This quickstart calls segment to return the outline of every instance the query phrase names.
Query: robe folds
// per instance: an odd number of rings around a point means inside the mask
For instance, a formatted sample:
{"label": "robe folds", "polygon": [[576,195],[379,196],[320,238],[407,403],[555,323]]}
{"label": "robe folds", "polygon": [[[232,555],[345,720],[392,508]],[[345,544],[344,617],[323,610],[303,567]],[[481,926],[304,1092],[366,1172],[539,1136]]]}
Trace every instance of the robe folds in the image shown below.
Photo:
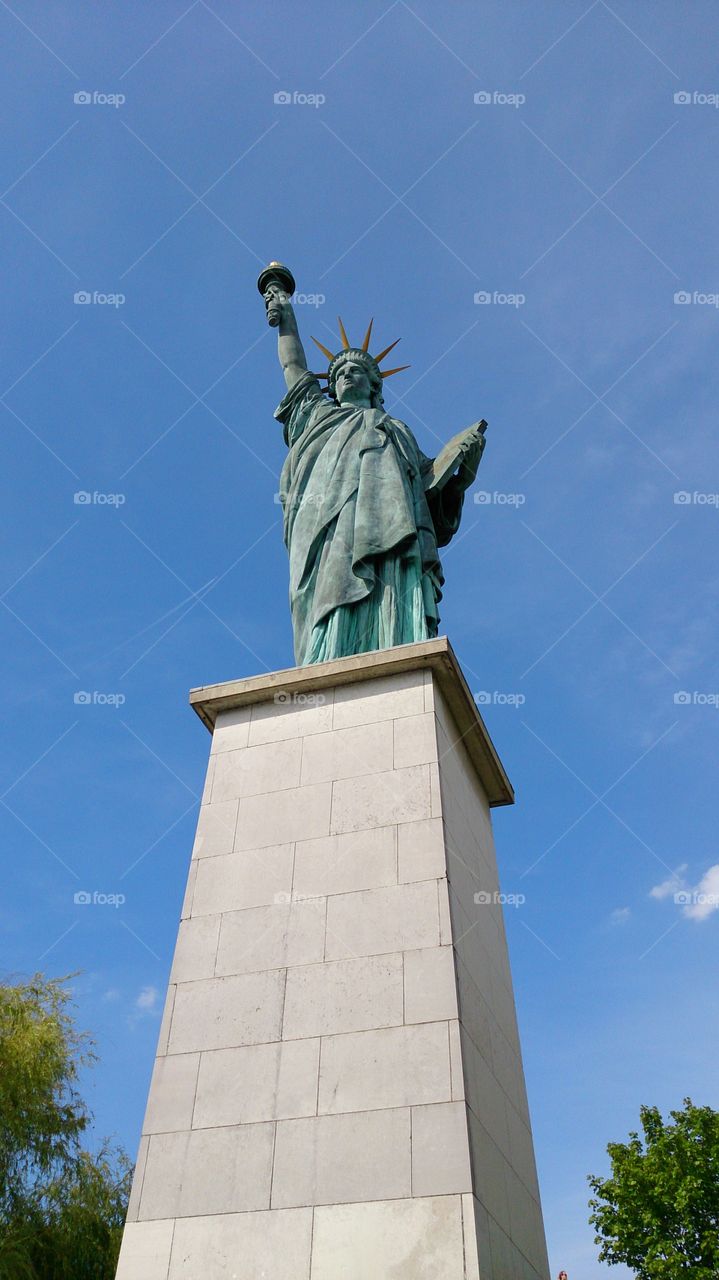
{"label": "robe folds", "polygon": [[274,415],[283,424],[288,453],[280,477],[280,498],[284,514],[284,536],[290,563],[290,598],[297,665],[303,665],[436,636],[443,577],[437,546],[446,544],[458,527],[464,493],[450,482],[441,492],[427,493],[424,488],[432,462],[421,450],[407,425],[382,410],[338,406],[323,393],[316,378],[306,371],[285,396]]}

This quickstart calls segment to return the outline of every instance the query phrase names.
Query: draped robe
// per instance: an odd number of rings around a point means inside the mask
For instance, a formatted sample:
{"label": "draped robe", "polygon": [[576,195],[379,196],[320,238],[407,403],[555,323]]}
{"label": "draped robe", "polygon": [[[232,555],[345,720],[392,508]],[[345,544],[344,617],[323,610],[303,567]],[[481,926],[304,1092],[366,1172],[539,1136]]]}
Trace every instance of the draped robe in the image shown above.
{"label": "draped robe", "polygon": [[425,491],[432,460],[422,453],[408,426],[380,409],[342,407],[325,397],[314,375],[306,371],[286,394],[274,415],[283,424],[288,453],[280,477],[280,498],[284,513],[284,536],[290,563],[290,598],[297,665],[303,665],[436,636],[443,578],[437,547],[447,543],[459,526],[464,491],[451,481],[440,491]]}

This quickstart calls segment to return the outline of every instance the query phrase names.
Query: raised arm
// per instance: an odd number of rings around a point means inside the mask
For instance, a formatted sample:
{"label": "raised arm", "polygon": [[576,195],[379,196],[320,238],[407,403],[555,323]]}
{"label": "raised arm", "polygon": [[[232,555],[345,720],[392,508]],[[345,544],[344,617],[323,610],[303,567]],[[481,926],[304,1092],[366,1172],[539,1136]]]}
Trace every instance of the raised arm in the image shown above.
{"label": "raised arm", "polygon": [[272,327],[278,327],[278,355],[288,390],[292,388],[307,368],[306,356],[300,338],[294,310],[286,293],[277,284],[270,284],[264,294],[267,310],[268,321]]}

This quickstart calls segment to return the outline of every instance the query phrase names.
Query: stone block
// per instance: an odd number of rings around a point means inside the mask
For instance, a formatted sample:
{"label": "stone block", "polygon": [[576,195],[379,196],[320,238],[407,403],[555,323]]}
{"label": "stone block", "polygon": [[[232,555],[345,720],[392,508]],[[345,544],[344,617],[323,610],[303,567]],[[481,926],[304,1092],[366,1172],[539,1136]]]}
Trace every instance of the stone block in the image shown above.
{"label": "stone block", "polygon": [[288,969],[283,1022],[283,1039],[305,1038],[400,1025],[403,1020],[403,964],[401,955],[386,955],[333,962]]}
{"label": "stone block", "polygon": [[324,899],[318,898],[307,902],[283,903],[223,914],[219,940],[216,969],[218,975],[236,974],[323,961],[324,951],[326,905]]}
{"label": "stone block", "polygon": [[306,739],[303,743],[301,782],[307,784],[350,778],[393,769],[393,744],[392,721],[386,721],[343,729],[335,729],[331,733],[315,735]]}
{"label": "stone block", "polygon": [[410,1195],[410,1118],[408,1108],[319,1116],[314,1118],[278,1121],[272,1186],[272,1207],[287,1207],[403,1197]]}
{"label": "stone block", "polygon": [[235,846],[236,851],[254,849],[322,836],[330,834],[330,809],[332,797],[332,782],[295,788],[291,787],[262,795],[243,797],[240,805]]}
{"label": "stone block", "polygon": [[439,930],[436,883],[431,880],[416,883],[362,891],[330,897],[327,903],[327,919],[326,956],[328,960],[379,954],[395,951],[439,946]]}
{"label": "stone block", "polygon": [[192,1123],[194,1128],[225,1126],[314,1115],[316,1111],[319,1063],[319,1039],[271,1043],[202,1053]]}
{"label": "stone block", "polygon": [[248,744],[250,723],[252,708],[247,706],[224,711],[218,714],[212,737],[211,750],[212,754],[245,748]]}
{"label": "stone block", "polygon": [[[270,1212],[265,1211],[185,1218],[176,1221],[169,1280],[258,1280],[309,1280],[312,1230],[312,1208],[303,1208]],[[127,1274],[126,1280],[146,1280],[144,1273]]]}
{"label": "stone block", "polygon": [[399,717],[418,714],[424,712],[424,691],[423,674],[415,670],[335,688],[333,727],[338,729],[385,720],[393,720]]}
{"label": "stone block", "polygon": [[198,916],[194,918],[181,921],[172,967],[170,981],[176,983],[191,981],[214,976],[220,924],[220,916]]}
{"label": "stone block", "polygon": [[385,886],[396,883],[396,867],[395,828],[381,827],[363,831],[297,842],[295,852],[293,894],[303,896],[327,895]]}
{"label": "stone block", "polygon": [[402,717],[394,721],[394,753],[393,768],[400,769],[416,765],[427,764],[437,761],[438,753],[435,718],[432,713],[424,712],[418,715]]}
{"label": "stone block", "polygon": [[338,833],[394,824],[431,817],[431,807],[429,766],[423,765],[405,769],[381,772],[353,779],[339,780],[332,784],[331,833]]}
{"label": "stone block", "polygon": [[140,1205],[140,1220],[238,1212],[269,1207],[274,1133],[274,1124],[269,1123],[153,1135],[150,1142]]}
{"label": "stone block", "polygon": [[446,876],[446,863],[442,820],[436,817],[421,820],[402,823],[398,828],[398,878],[401,883],[440,878]]}
{"label": "stone block", "polygon": [[143,1128],[143,1134],[151,1134],[189,1129],[191,1125],[200,1056],[196,1053],[164,1056],[157,1059],[154,1067]]}
{"label": "stone block", "polygon": [[138,1220],[140,1199],[149,1144],[149,1136],[141,1136],[133,1176],[126,1218],[128,1222],[134,1222]]}
{"label": "stone block", "polygon": [[455,1101],[465,1099],[465,1086],[461,1047],[460,1024],[456,1019],[448,1022],[449,1032],[450,1065],[451,1073],[451,1099]]}
{"label": "stone block", "polygon": [[202,861],[198,865],[192,909],[193,916],[216,914],[274,904],[279,900],[289,901],[292,889],[293,846],[288,844],[224,855]]}
{"label": "stone block", "polygon": [[285,976],[283,969],[273,971],[216,978],[180,985],[177,989],[168,1051],[173,1054],[267,1042],[279,1039]]}
{"label": "stone block", "polygon": [[173,1234],[174,1222],[170,1220],[137,1223],[129,1222],[125,1226],[116,1274],[116,1280],[167,1280]]}
{"label": "stone block", "polygon": [[302,749],[302,740],[296,739],[245,748],[241,750],[224,752],[216,757],[213,790],[213,803],[222,802],[236,798],[259,795],[299,786]]}
{"label": "stone block", "polygon": [[463,1102],[447,1102],[412,1108],[412,1194],[416,1196],[453,1194],[473,1191],[469,1151],[469,1139],[465,1106]]}
{"label": "stone block", "polygon": [[406,952],[404,960],[405,976],[405,1023],[433,1022],[443,1020],[456,1019],[458,1015],[453,950],[446,946]]}
{"label": "stone block", "polygon": [[[460,1196],[443,1196],[436,1198],[401,1199],[320,1207],[315,1210],[312,1255],[312,1280],[465,1280],[464,1253]],[[467,1272],[467,1280],[477,1279]],[[494,1280],[505,1280],[497,1273]]]}
{"label": "stone block", "polygon": [[193,859],[206,858],[231,852],[234,844],[238,807],[237,799],[203,806],[200,810],[196,836],[193,851]]}
{"label": "stone block", "polygon": [[400,1027],[330,1037],[323,1039],[318,1104],[319,1114],[399,1107],[451,1100],[449,1049],[447,1023],[442,1023]]}
{"label": "stone block", "polygon": [[253,704],[249,735],[249,746],[295,738],[305,738],[315,734],[330,731],[332,727],[334,693],[332,689],[324,689],[309,695],[296,695],[281,701],[282,693],[276,694],[274,700]]}

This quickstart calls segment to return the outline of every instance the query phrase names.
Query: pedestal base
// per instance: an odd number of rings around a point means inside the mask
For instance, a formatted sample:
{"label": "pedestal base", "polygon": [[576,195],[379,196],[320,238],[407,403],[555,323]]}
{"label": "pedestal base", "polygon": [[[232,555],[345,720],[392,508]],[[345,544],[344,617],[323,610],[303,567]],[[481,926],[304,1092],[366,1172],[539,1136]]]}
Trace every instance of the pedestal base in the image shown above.
{"label": "pedestal base", "polygon": [[512,791],[447,641],[442,639],[194,691],[190,700],[213,734],[210,761],[117,1277],[125,1280],[547,1280],[548,1268],[491,830],[490,806],[512,802]]}

